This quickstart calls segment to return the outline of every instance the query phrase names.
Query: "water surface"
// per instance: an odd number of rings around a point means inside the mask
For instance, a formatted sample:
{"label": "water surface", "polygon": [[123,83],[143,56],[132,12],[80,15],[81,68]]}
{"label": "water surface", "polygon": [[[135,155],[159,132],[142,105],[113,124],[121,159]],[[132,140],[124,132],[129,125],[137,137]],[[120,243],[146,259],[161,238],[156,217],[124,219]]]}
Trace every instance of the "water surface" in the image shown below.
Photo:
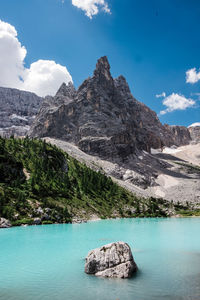
{"label": "water surface", "polygon": [[[21,227],[0,230],[0,299],[7,300],[83,300],[158,300],[200,300],[200,218],[162,219],[151,219],[126,219],[91,222],[86,224],[76,224],[52,225]],[[125,241],[131,246],[135,260],[139,268],[139,272],[130,280],[97,278],[84,273],[84,258],[89,250],[111,242],[120,241]]]}

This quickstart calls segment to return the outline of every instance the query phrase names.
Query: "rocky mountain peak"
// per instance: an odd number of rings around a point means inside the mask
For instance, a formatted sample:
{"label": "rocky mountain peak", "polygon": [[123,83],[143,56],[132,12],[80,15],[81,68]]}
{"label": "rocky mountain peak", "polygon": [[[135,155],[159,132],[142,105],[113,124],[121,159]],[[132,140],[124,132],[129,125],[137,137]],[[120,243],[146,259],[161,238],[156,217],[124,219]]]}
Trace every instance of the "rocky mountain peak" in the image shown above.
{"label": "rocky mountain peak", "polygon": [[156,149],[165,146],[178,145],[183,145],[188,144],[191,140],[190,134],[187,128],[164,126],[161,124],[155,112],[154,112],[144,104],[136,100],[132,95],[126,79],[122,75],[115,79],[112,78],[110,71],[110,65],[106,56],[104,56],[97,61],[96,68],[93,76],[86,79],[76,92],[71,82],[67,85],[63,84],[52,101],[52,107],[41,109],[29,132],[30,136],[39,137],[52,137],[61,139],[73,143],[83,151],[90,154],[99,156],[112,161],[119,160],[124,162],[132,155],[136,155],[139,151],[144,150],[150,152],[152,148]]}
{"label": "rocky mountain peak", "polygon": [[56,94],[56,98],[58,96],[63,96],[71,98],[73,98],[76,93],[76,90],[72,82],[69,82],[67,85],[64,81],[58,90]]}
{"label": "rocky mountain peak", "polygon": [[105,56],[102,57],[97,61],[96,68],[94,72],[94,77],[99,79],[102,80],[103,78],[103,77],[107,80],[112,80],[112,77],[110,71],[110,65],[108,61],[108,58]]}

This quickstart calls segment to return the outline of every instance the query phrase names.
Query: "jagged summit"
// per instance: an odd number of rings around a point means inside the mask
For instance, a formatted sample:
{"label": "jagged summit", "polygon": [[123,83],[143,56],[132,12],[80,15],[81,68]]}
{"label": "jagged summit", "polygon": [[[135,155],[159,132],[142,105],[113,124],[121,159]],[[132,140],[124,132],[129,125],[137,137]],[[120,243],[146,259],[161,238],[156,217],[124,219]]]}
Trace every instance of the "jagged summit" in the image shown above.
{"label": "jagged summit", "polygon": [[76,91],[76,90],[72,82],[69,82],[67,85],[64,81],[58,90],[56,94],[56,96],[74,97],[73,96],[75,95]]}
{"label": "jagged summit", "polygon": [[132,155],[135,155],[138,151],[143,150],[150,152],[150,148],[162,148],[165,144],[166,146],[188,144],[191,139],[188,129],[180,130],[178,127],[171,130],[170,126],[163,126],[160,122],[156,114],[144,104],[137,101],[132,95],[126,79],[121,75],[114,80],[110,72],[110,65],[106,56],[103,56],[97,62],[93,76],[86,79],[76,92],[72,83],[62,85],[54,98],[53,105],[53,109],[49,107],[41,109],[30,131],[30,135],[35,137],[52,137],[62,139],[77,145],[83,151],[109,160],[113,160],[117,159],[123,161]]}
{"label": "jagged summit", "polygon": [[107,56],[104,56],[99,59],[98,60],[96,65],[96,69],[94,71],[94,76],[99,76],[101,74],[106,76],[107,77],[111,77],[110,70],[110,66]]}
{"label": "jagged summit", "polygon": [[91,82],[91,86],[95,88],[95,89],[99,89],[99,91],[102,89],[109,91],[109,93],[113,93],[114,83],[112,76],[110,72],[110,65],[106,56],[102,57],[97,61],[96,68],[94,71],[93,76],[90,81]]}

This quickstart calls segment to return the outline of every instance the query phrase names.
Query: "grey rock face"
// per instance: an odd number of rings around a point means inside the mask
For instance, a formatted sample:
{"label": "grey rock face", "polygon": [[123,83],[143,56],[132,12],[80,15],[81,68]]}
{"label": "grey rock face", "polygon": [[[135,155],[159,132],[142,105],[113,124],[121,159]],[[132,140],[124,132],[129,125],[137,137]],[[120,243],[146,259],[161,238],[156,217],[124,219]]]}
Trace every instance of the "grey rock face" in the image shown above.
{"label": "grey rock face", "polygon": [[60,96],[61,97],[66,97],[73,98],[75,96],[76,92],[75,88],[74,87],[72,82],[69,82],[67,86],[66,83],[63,83],[60,87],[56,94],[56,97]]}
{"label": "grey rock face", "polygon": [[4,218],[0,218],[0,228],[8,228],[12,226],[9,220],[8,220]]}
{"label": "grey rock face", "polygon": [[[64,83],[60,88],[55,97],[44,101],[39,113],[34,121],[29,134],[32,137],[51,137],[64,140],[73,143],[85,152],[92,155],[96,155],[104,159],[125,161],[128,156],[137,154],[137,151],[143,150],[150,152],[150,148],[160,148],[165,145],[170,146],[174,144],[178,146],[189,143],[190,139],[190,135],[188,130],[170,128],[170,126],[163,126],[154,112],[145,105],[137,101],[131,94],[128,84],[123,76],[113,79],[110,72],[110,66],[106,57],[103,57],[98,60],[93,76],[86,79],[76,92],[71,82],[67,87]],[[181,137],[178,136],[180,131]]]}
{"label": "grey rock face", "polygon": [[179,146],[184,145],[186,145],[190,143],[192,139],[190,133],[190,132],[187,127],[181,126],[173,126],[165,125],[166,130],[170,132],[172,137],[173,143],[173,145]]}
{"label": "grey rock face", "polygon": [[130,278],[137,269],[137,265],[134,261],[129,245],[123,242],[118,242],[116,243],[112,243],[104,246],[100,248],[95,249],[89,252],[86,258],[85,271],[88,274],[92,274],[96,276],[108,277],[125,278]]}
{"label": "grey rock face", "polygon": [[192,141],[195,143],[200,143],[200,126],[193,126],[195,127],[191,126],[193,127],[189,127],[189,131],[191,136]]}
{"label": "grey rock face", "polygon": [[33,223],[35,225],[40,225],[42,222],[41,218],[34,218]]}
{"label": "grey rock face", "polygon": [[16,89],[6,88],[0,87],[0,105],[1,109],[0,114],[0,135],[5,136],[15,135],[18,136],[24,136],[28,131],[37,113],[38,113],[39,107],[42,101],[42,98],[30,92],[22,91]]}

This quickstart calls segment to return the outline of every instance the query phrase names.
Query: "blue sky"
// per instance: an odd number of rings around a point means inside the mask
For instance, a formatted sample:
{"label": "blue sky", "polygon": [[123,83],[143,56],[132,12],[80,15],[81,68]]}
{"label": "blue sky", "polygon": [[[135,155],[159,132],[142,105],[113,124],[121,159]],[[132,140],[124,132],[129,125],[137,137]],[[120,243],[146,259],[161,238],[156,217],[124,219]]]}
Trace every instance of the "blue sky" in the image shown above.
{"label": "blue sky", "polygon": [[[14,26],[18,34],[17,38],[26,49],[25,67],[29,68],[32,63],[39,60],[51,60],[67,68],[72,77],[76,87],[93,72],[97,59],[103,55],[107,55],[111,65],[111,71],[114,77],[122,74],[126,77],[135,98],[144,103],[157,112],[166,111],[160,117],[161,122],[165,123],[183,125],[187,126],[195,122],[200,122],[200,109],[199,105],[200,81],[198,75],[200,64],[200,40],[199,36],[200,22],[200,0],[109,0],[105,1],[110,9],[111,13],[104,12],[99,5],[99,13],[90,18],[86,16],[84,11],[72,4],[72,0],[65,0],[63,4],[62,0],[0,0],[0,20]],[[196,83],[186,83],[186,71],[196,67]],[[180,102],[185,100],[190,101],[182,106],[182,110],[178,109]],[[165,97],[156,98],[156,95],[165,92]],[[176,99],[178,100],[178,108],[173,106]],[[161,104],[164,99],[167,106]],[[176,95],[169,98],[165,100],[169,95]]]}

